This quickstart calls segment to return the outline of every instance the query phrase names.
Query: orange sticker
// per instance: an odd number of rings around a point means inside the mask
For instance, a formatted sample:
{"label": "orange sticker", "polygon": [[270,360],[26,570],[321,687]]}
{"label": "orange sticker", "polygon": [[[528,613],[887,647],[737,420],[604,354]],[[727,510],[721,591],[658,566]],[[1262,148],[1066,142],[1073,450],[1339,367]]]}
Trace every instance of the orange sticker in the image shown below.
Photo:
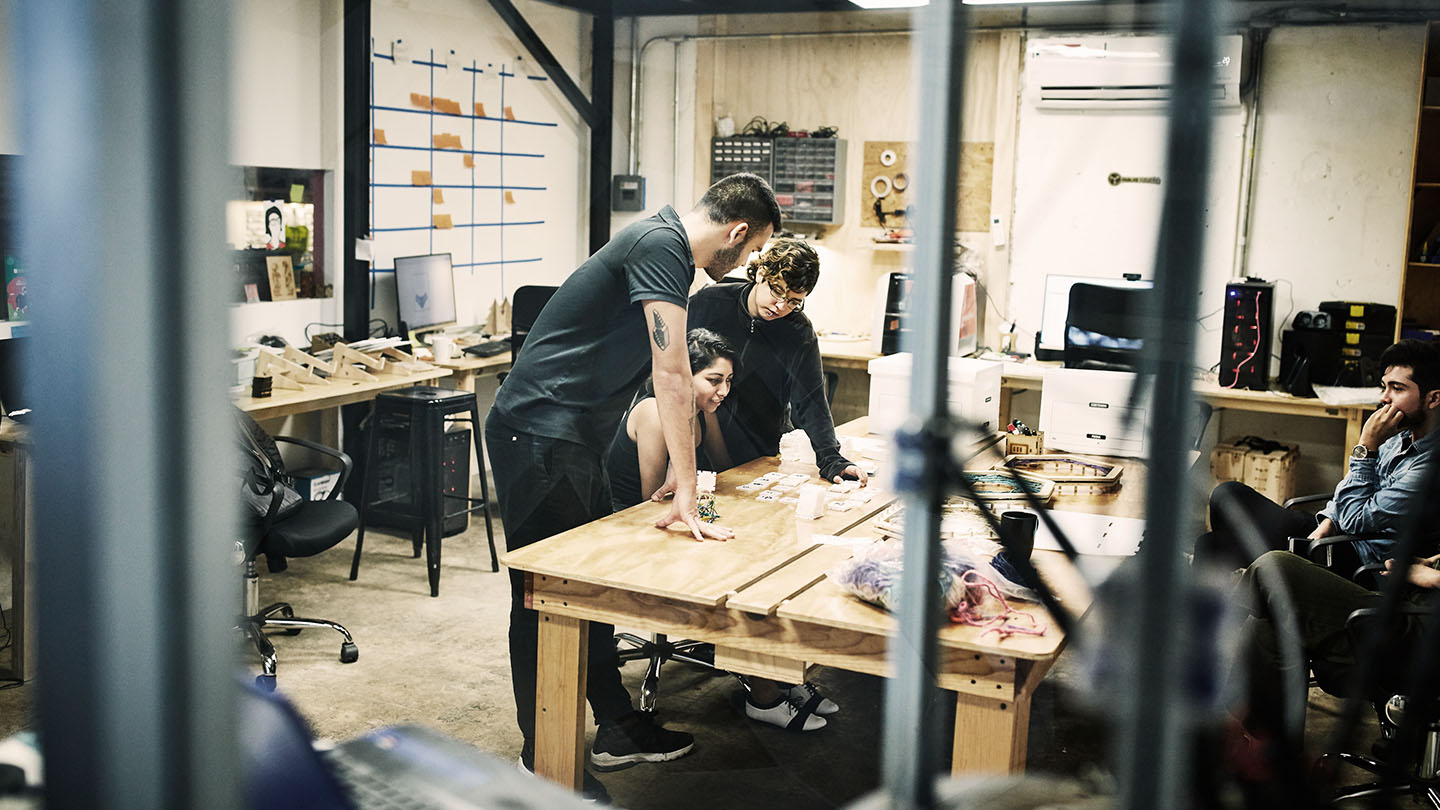
{"label": "orange sticker", "polygon": [[427,186],[431,185],[431,172],[416,170],[412,172],[412,185],[417,186]]}
{"label": "orange sticker", "polygon": [[467,168],[474,168],[474,159],[472,155],[468,154],[462,156],[463,165]]}
{"label": "orange sticker", "polygon": [[433,99],[433,109],[438,112],[453,114],[457,115],[461,114],[460,106],[455,100],[437,97]]}
{"label": "orange sticker", "polygon": [[451,133],[441,133],[433,136],[434,147],[438,149],[462,149],[463,147],[459,136]]}
{"label": "orange sticker", "polygon": [[412,105],[427,110],[431,108],[431,100],[429,96],[411,92],[410,97]]}
{"label": "orange sticker", "polygon": [[388,142],[386,138],[384,130],[378,128],[374,130],[374,143],[378,145],[386,145]]}
{"label": "orange sticker", "polygon": [[435,229],[452,229],[453,227],[451,216],[448,214],[435,214],[433,217],[433,224]]}
{"label": "orange sticker", "polygon": [[516,203],[512,192],[507,190],[504,195],[506,204],[511,204]]}
{"label": "orange sticker", "polygon": [[443,205],[444,201],[442,190],[439,188],[433,188],[432,198],[434,203]]}
{"label": "orange sticker", "polygon": [[475,116],[482,118],[486,117],[486,116],[483,104],[477,101],[474,105]]}
{"label": "orange sticker", "polygon": [[510,120],[517,120],[511,106],[505,106],[503,113],[505,119]]}

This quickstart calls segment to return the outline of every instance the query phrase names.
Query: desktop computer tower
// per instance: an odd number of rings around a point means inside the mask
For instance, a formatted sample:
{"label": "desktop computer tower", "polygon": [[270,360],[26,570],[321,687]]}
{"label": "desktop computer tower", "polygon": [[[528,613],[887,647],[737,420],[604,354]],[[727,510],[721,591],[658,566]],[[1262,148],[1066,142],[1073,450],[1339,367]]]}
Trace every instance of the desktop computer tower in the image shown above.
{"label": "desktop computer tower", "polygon": [[[384,502],[371,506],[367,513],[367,524],[390,528],[411,528],[419,518],[410,494],[412,473],[409,452],[410,433],[408,420],[401,418],[381,425],[376,455],[377,470],[375,500]],[[469,461],[471,438],[470,429],[458,428],[445,432],[440,455],[442,495],[469,497]],[[467,530],[469,519],[467,512],[443,520],[442,535],[448,537]],[[446,498],[441,503],[446,514],[467,507],[468,503]]]}
{"label": "desktop computer tower", "polygon": [[1224,314],[1218,382],[1223,387],[1262,390],[1268,389],[1273,323],[1274,284],[1256,279],[1227,283],[1223,310]]}

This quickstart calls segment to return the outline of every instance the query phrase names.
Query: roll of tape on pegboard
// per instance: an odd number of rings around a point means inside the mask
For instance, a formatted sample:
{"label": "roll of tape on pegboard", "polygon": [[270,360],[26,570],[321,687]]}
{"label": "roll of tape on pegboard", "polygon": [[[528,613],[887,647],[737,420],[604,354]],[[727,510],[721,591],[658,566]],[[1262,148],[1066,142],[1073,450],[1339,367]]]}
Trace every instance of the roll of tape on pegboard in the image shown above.
{"label": "roll of tape on pegboard", "polygon": [[879,159],[882,165],[888,167],[894,165],[897,159],[897,155],[895,151],[888,149],[881,151]]}
{"label": "roll of tape on pegboard", "polygon": [[872,181],[870,188],[873,196],[877,199],[882,199],[890,194],[893,185],[891,179],[885,175],[877,175]]}
{"label": "roll of tape on pegboard", "polygon": [[904,172],[897,172],[892,183],[893,189],[898,192],[903,191],[908,187],[908,175]]}

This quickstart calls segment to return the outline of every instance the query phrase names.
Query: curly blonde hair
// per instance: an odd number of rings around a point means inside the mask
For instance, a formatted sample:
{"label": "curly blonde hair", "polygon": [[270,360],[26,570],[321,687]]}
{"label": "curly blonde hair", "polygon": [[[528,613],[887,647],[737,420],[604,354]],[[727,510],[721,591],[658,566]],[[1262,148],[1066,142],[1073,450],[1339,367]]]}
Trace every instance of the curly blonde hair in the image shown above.
{"label": "curly blonde hair", "polygon": [[812,293],[819,278],[819,257],[815,250],[805,242],[797,239],[782,238],[772,241],[769,248],[745,269],[750,281],[770,280],[778,277],[789,291],[804,294]]}

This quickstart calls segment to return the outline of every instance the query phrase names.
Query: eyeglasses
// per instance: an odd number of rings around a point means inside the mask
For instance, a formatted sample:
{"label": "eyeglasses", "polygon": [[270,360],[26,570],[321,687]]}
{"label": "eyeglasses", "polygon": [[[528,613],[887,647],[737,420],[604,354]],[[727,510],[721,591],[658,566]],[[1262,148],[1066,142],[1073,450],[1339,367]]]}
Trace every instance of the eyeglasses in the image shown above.
{"label": "eyeglasses", "polygon": [[788,290],[772,282],[766,282],[772,295],[776,300],[776,306],[784,305],[788,307],[794,312],[798,312],[803,311],[805,303],[805,298],[790,298],[786,297]]}

